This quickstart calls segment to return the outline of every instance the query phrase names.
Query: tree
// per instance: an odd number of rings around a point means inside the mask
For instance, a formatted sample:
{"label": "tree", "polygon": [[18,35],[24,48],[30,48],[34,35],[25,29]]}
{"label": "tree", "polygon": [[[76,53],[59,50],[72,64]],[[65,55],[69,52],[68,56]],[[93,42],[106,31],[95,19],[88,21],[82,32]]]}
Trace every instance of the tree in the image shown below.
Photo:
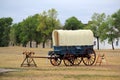
{"label": "tree", "polygon": [[22,28],[23,22],[19,22],[15,28],[16,41],[16,45],[20,45],[22,43],[21,36],[20,36],[22,33]]}
{"label": "tree", "polygon": [[116,35],[118,39],[120,36],[120,9],[112,15],[114,28],[116,29]]}
{"label": "tree", "polygon": [[37,27],[39,26],[40,22],[39,18],[39,14],[35,14],[33,17],[33,22],[34,20],[33,25],[34,23],[35,33],[34,31],[35,35],[34,40],[36,43],[36,47],[38,47],[38,44],[42,42],[42,35],[40,31],[37,31]]}
{"label": "tree", "polygon": [[10,38],[10,42],[13,46],[16,45],[17,41],[16,43],[16,30],[17,24],[13,24],[10,30],[10,36],[9,34]]}
{"label": "tree", "polygon": [[[32,41],[37,40],[35,38],[37,38],[36,35],[37,32],[36,31],[38,24],[38,14],[37,14],[33,16],[30,16],[24,20],[23,20],[21,28],[22,32],[21,31],[20,38],[23,45],[24,43],[24,47],[29,41],[30,43],[30,47],[32,47]],[[37,42],[38,42],[39,41],[37,41]]]}
{"label": "tree", "polygon": [[69,18],[68,18],[65,23],[64,28],[64,29],[71,30],[83,29],[84,26],[81,21],[80,21],[75,17],[74,16]]}
{"label": "tree", "polygon": [[108,43],[112,44],[112,48],[114,51],[114,47],[113,43],[117,36],[116,35],[116,30],[113,24],[113,18],[110,16],[108,16],[105,22],[101,25],[104,25],[100,27],[100,31],[102,31],[101,34],[100,38],[102,42],[103,41],[107,39],[108,39]]}
{"label": "tree", "polygon": [[91,29],[93,31],[94,35],[97,39],[97,48],[99,51],[99,39],[101,35],[102,31],[100,28],[102,28],[100,27],[104,25],[103,24],[106,19],[106,16],[103,12],[102,14],[94,13],[92,17],[92,21],[88,23],[88,24],[87,28]]}
{"label": "tree", "polygon": [[43,48],[45,48],[45,43],[48,39],[49,32],[49,28],[47,20],[47,15],[45,11],[41,14],[40,14],[39,18],[40,22],[39,26],[37,27],[37,31],[40,31],[42,35],[42,39],[41,37],[43,44]]}
{"label": "tree", "polygon": [[52,37],[51,34],[52,36],[52,31],[55,29],[60,29],[61,28],[61,24],[59,20],[58,18],[57,20],[57,15],[58,15],[57,11],[55,9],[52,9],[48,10],[48,20],[50,29],[49,34],[50,32],[49,37],[50,41],[51,39],[51,48],[52,46]]}
{"label": "tree", "polygon": [[118,11],[111,16],[108,16],[104,24],[106,25],[104,26],[102,26],[101,29],[102,33],[101,37],[100,37],[102,41],[106,39],[108,39],[108,43],[112,44],[112,48],[114,51],[114,44],[113,43],[116,38],[118,40],[120,37],[120,22],[119,24],[120,20],[120,8]]}
{"label": "tree", "polygon": [[3,46],[8,46],[9,44],[9,39],[10,41],[9,36],[10,28],[13,20],[11,19],[13,18],[10,17],[6,18],[0,18],[0,46],[5,47]]}
{"label": "tree", "polygon": [[42,32],[38,32],[37,29],[38,26],[40,22],[39,18],[39,14],[35,14],[35,15],[27,17],[26,19],[21,22],[21,31],[20,36],[21,44],[22,42],[23,46],[26,46],[27,43],[30,42],[30,47],[32,47],[32,41],[36,41],[36,48],[41,41],[41,36],[42,38],[41,33]]}
{"label": "tree", "polygon": [[37,31],[40,31],[42,35],[43,48],[45,48],[45,44],[47,40],[51,40],[52,39],[51,34],[52,36],[52,32],[54,29],[58,29],[60,27],[60,23],[58,19],[57,18],[57,11],[55,9],[52,9],[48,10],[48,12],[44,11],[42,11],[44,12],[40,14],[39,17],[40,23],[37,29]]}
{"label": "tree", "polygon": [[14,45],[18,45],[18,47],[21,43],[21,38],[20,37],[22,30],[22,22],[18,22],[20,23],[16,23],[12,25],[10,31],[10,36],[9,34],[10,38],[10,42],[14,47]]}
{"label": "tree", "polygon": [[10,37],[11,43],[15,45],[22,44],[24,46],[26,46],[27,43],[30,42],[30,47],[32,47],[32,41],[35,41],[36,43],[36,47],[37,47],[39,43],[43,42],[43,49],[45,46],[46,41],[50,40],[52,39],[51,34],[52,36],[52,32],[54,29],[58,29],[61,25],[60,26],[60,22],[57,18],[57,11],[55,9],[51,9],[47,12],[44,11],[44,12],[40,14],[36,14],[32,16],[29,16],[21,22],[17,24],[14,24],[11,29],[10,32]]}

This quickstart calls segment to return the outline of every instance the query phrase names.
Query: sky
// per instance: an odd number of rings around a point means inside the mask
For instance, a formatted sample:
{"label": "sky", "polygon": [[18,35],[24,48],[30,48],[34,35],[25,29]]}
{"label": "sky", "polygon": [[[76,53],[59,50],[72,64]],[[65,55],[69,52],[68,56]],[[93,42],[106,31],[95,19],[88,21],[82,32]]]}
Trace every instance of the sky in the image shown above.
{"label": "sky", "polygon": [[120,0],[0,0],[0,18],[5,17],[12,17],[13,19],[13,23],[16,23],[21,22],[21,21],[29,16],[33,16],[31,15],[42,13],[43,11],[47,11],[52,8],[56,9],[58,13],[58,19],[60,19],[61,23],[64,24],[66,19],[70,18],[70,17],[74,16],[84,23],[86,23],[91,20],[92,15],[95,13],[105,13],[107,15],[111,15],[120,9]]}

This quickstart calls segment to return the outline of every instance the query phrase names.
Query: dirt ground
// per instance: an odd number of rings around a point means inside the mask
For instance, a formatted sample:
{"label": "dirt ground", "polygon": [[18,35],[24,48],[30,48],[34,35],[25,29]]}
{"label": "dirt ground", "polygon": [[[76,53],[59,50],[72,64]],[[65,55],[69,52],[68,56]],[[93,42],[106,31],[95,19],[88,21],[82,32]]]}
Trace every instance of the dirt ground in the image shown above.
{"label": "dirt ground", "polygon": [[34,59],[38,67],[20,67],[20,66],[22,62],[25,57],[22,53],[27,50],[27,51],[31,51],[35,52],[35,55],[38,56],[47,56],[48,51],[53,50],[48,48],[47,49],[37,48],[32,48],[14,47],[1,47],[0,50],[0,80],[102,80],[120,80],[120,49],[114,50],[95,50],[95,51],[98,57],[98,54],[105,54],[105,58],[106,62],[102,63],[102,64],[100,67],[97,63],[96,67],[95,65],[90,66],[86,66],[82,63],[78,66],[74,66],[66,67],[63,63],[59,66],[52,66],[49,61],[49,59]]}

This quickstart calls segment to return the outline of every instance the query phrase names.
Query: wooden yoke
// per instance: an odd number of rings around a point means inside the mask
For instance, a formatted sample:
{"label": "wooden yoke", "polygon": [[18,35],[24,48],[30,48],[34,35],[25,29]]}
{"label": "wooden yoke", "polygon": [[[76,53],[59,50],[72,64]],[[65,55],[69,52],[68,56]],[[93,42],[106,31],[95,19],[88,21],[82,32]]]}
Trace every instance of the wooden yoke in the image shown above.
{"label": "wooden yoke", "polygon": [[37,67],[37,66],[34,60],[31,56],[33,56],[35,53],[31,51],[25,51],[22,53],[25,57],[21,65],[21,67],[28,67],[33,66]]}

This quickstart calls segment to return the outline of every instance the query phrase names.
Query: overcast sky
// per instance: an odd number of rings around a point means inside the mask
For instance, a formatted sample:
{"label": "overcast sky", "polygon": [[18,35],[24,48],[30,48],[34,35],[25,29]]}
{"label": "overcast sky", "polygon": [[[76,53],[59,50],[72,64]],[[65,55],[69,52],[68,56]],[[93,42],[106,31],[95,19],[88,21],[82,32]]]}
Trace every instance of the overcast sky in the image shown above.
{"label": "overcast sky", "polygon": [[14,21],[12,22],[16,23],[21,21],[29,16],[33,15],[37,13],[42,13],[40,12],[46,11],[52,8],[55,8],[58,12],[58,18],[62,23],[63,25],[65,21],[65,20],[69,18],[70,17],[74,16],[76,17],[84,23],[87,23],[90,19],[91,21],[91,17],[95,12],[98,13],[105,13],[106,15],[110,15],[114,13],[119,9],[120,9],[120,0],[0,0],[0,18],[5,17],[12,17]]}

